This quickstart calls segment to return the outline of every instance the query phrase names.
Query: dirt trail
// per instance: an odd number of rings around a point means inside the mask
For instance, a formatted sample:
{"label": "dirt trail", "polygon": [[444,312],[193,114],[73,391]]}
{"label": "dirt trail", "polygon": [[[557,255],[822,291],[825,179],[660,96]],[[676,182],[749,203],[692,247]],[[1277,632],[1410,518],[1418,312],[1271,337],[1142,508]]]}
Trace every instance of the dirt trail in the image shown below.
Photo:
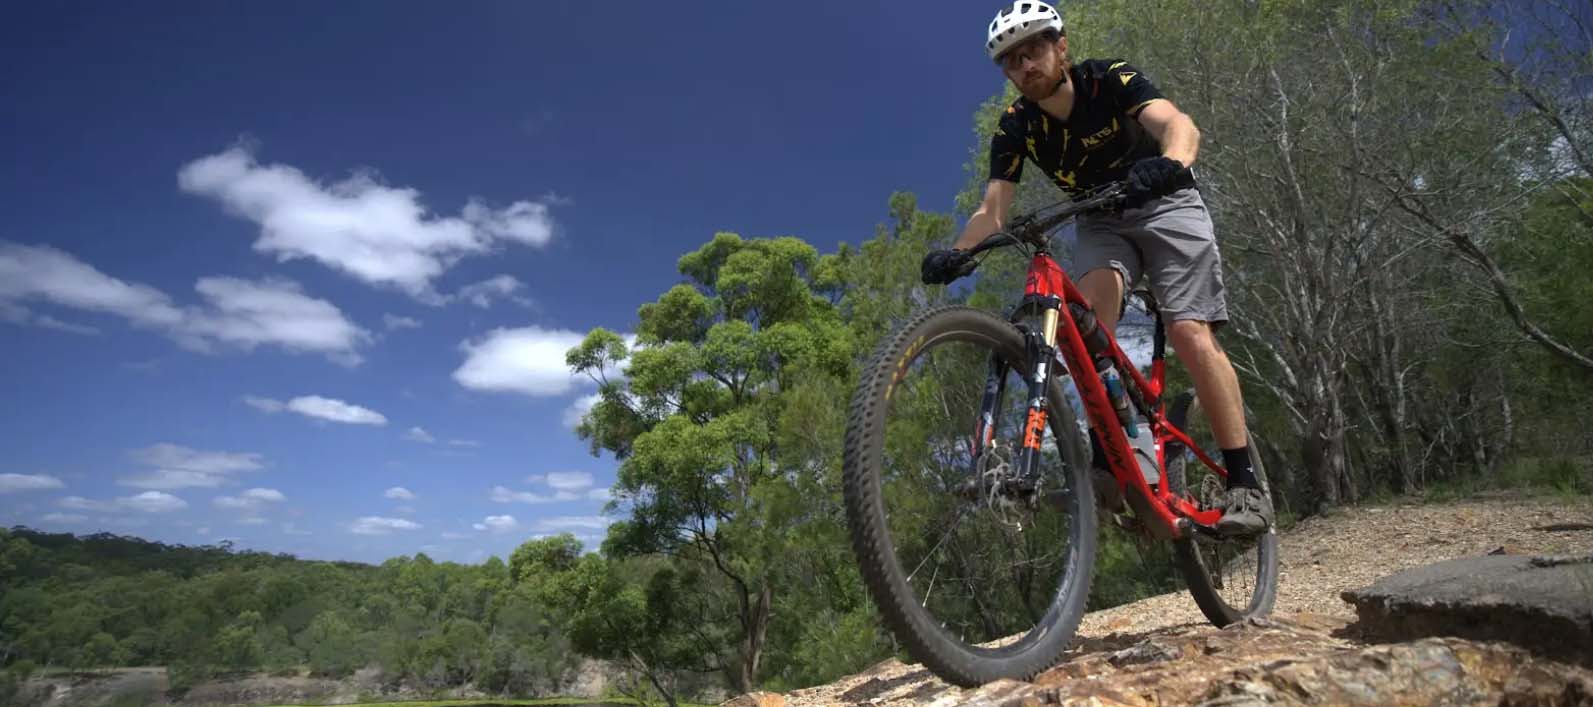
{"label": "dirt trail", "polygon": [[[1353,674],[1357,660],[1370,666],[1370,674],[1389,673],[1388,661],[1430,661],[1439,666],[1473,665],[1470,678],[1480,680],[1497,673],[1498,680],[1475,688],[1476,696],[1509,694],[1522,699],[1526,693],[1509,691],[1509,676],[1537,669],[1532,658],[1507,646],[1440,639],[1370,648],[1354,639],[1354,609],[1340,599],[1341,591],[1362,588],[1391,573],[1444,560],[1489,553],[1562,554],[1593,552],[1593,498],[1528,497],[1496,494],[1443,504],[1399,504],[1348,508],[1304,521],[1282,535],[1282,572],[1273,622],[1221,631],[1210,627],[1186,592],[1168,594],[1089,614],[1081,621],[1079,645],[1057,666],[1034,681],[1051,689],[1037,694],[1034,686],[1006,681],[972,692],[951,687],[919,668],[892,660],[828,685],[794,691],[783,696],[787,705],[1019,704],[1034,701],[1086,704],[1169,704],[1200,701],[1232,689],[1257,699],[1218,700],[1213,704],[1260,704],[1274,701],[1262,694],[1279,686],[1246,683],[1246,671],[1266,664],[1268,674],[1283,660],[1305,677],[1287,687],[1283,701],[1304,700],[1301,689],[1332,690],[1312,676]],[[1556,664],[1548,668],[1582,681],[1593,691],[1593,672]],[[1394,682],[1382,688],[1411,698],[1410,688]],[[1492,673],[1474,666],[1506,665]]]}

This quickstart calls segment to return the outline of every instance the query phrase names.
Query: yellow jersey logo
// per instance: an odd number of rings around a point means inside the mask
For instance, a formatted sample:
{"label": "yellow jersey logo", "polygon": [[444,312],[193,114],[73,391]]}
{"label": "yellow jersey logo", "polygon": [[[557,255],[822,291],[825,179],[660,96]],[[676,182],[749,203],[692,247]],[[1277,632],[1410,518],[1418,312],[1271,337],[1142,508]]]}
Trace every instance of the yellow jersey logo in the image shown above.
{"label": "yellow jersey logo", "polygon": [[1087,149],[1093,149],[1113,137],[1119,129],[1118,121],[1114,118],[1111,124],[1092,135],[1082,138],[1082,144]]}

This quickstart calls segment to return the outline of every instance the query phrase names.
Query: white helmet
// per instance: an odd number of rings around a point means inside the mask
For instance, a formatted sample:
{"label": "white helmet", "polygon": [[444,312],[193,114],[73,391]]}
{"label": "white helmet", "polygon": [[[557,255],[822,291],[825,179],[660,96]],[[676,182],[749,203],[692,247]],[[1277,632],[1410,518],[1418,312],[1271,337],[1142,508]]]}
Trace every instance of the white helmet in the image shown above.
{"label": "white helmet", "polygon": [[989,26],[986,48],[990,58],[994,60],[1011,47],[1046,30],[1063,31],[1063,22],[1059,12],[1046,3],[1035,0],[1017,0],[1011,7],[1000,11]]}

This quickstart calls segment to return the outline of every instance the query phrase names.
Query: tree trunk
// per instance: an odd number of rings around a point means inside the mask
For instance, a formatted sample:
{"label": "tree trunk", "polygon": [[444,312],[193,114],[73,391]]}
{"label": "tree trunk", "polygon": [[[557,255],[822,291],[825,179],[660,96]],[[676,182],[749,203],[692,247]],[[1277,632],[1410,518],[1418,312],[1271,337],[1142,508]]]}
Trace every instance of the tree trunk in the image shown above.
{"label": "tree trunk", "polygon": [[1314,510],[1318,512],[1339,504],[1345,500],[1343,491],[1346,486],[1348,466],[1346,460],[1343,427],[1336,404],[1331,404],[1312,417],[1303,439],[1301,452],[1308,476],[1317,494]]}
{"label": "tree trunk", "polygon": [[745,694],[756,690],[758,669],[769,623],[772,598],[772,588],[766,577],[746,623],[746,633],[743,646],[743,659],[741,667],[741,688]]}

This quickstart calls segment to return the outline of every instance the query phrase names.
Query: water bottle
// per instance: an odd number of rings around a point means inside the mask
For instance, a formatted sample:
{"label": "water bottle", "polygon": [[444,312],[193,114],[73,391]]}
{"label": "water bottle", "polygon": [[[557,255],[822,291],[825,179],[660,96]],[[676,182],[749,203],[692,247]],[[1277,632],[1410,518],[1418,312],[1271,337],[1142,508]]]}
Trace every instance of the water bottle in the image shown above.
{"label": "water bottle", "polygon": [[1074,319],[1086,348],[1090,355],[1096,359],[1096,366],[1108,396],[1120,422],[1130,438],[1138,438],[1138,428],[1129,405],[1129,401],[1120,379],[1111,360],[1104,357],[1108,347],[1104,331],[1098,325],[1098,321],[1092,310],[1076,303],[1069,303],[1069,310]]}
{"label": "water bottle", "polygon": [[1131,438],[1138,438],[1138,426],[1135,421],[1134,416],[1129,406],[1129,400],[1113,364],[1107,359],[1100,359],[1097,364],[1104,385],[1109,399],[1120,422],[1123,426],[1127,435]]}

